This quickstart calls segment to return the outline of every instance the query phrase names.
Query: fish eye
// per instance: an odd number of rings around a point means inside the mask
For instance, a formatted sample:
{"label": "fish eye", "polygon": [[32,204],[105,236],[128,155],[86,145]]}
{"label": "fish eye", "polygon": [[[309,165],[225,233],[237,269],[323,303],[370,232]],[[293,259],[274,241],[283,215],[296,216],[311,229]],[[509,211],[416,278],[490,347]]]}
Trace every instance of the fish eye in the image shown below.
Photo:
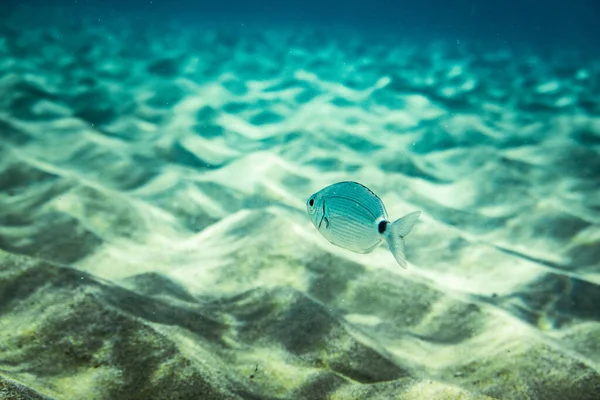
{"label": "fish eye", "polygon": [[312,198],[309,200],[309,204],[311,207],[314,206],[314,198]]}

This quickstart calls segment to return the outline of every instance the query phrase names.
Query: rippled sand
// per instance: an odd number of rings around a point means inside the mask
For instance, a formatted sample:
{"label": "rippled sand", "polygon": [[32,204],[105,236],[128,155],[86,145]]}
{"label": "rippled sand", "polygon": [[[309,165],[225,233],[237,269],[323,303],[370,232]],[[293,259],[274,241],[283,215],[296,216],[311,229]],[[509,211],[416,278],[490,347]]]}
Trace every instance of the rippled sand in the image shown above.
{"label": "rippled sand", "polygon": [[[52,28],[24,29],[9,23],[0,29],[0,395],[60,399],[393,399],[598,399],[600,393],[600,62],[566,52],[544,55],[526,49],[488,48],[472,43],[375,43],[359,36],[330,36],[316,31],[275,28],[271,30],[163,27],[66,23]],[[385,246],[366,256],[331,246],[305,217],[304,202],[312,192],[339,180],[356,180],[370,187],[383,198],[392,219],[418,209],[424,214],[407,239],[408,270],[400,269]]]}

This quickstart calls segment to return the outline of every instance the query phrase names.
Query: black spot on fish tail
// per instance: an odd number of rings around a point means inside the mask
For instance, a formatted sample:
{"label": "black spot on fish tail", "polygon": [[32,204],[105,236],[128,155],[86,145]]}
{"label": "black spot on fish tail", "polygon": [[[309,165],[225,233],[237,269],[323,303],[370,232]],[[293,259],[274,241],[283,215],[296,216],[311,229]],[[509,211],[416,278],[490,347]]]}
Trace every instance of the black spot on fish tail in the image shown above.
{"label": "black spot on fish tail", "polygon": [[387,226],[389,222],[390,221],[382,220],[378,225],[378,230],[380,234],[383,234],[386,230]]}

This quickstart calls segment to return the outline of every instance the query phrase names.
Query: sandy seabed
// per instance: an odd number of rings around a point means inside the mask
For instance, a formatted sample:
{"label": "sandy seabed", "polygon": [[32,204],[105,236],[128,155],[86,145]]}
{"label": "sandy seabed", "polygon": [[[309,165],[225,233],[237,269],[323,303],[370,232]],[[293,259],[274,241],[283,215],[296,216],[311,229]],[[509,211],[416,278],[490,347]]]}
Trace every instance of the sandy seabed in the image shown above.
{"label": "sandy seabed", "polygon": [[[0,397],[36,399],[599,399],[600,387],[600,61],[560,50],[550,55],[504,46],[491,48],[469,42],[375,43],[357,34],[333,36],[307,29],[181,28],[69,23],[25,29],[8,21],[0,31]],[[311,193],[341,179],[362,182],[381,196],[392,219],[420,209],[423,217],[407,238],[408,270],[400,269],[385,246],[369,254],[356,254],[330,245],[306,219],[304,202]]]}

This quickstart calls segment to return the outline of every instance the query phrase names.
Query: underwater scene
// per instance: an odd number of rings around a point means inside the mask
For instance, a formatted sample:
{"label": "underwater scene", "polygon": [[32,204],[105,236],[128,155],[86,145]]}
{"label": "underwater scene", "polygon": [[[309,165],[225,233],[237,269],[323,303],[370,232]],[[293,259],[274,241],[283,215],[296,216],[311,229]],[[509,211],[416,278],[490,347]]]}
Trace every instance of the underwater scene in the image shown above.
{"label": "underwater scene", "polygon": [[258,400],[347,399],[522,399],[600,400],[600,23],[600,4],[596,1],[316,1],[189,1],[9,0],[0,4],[0,399],[254,399]]}

